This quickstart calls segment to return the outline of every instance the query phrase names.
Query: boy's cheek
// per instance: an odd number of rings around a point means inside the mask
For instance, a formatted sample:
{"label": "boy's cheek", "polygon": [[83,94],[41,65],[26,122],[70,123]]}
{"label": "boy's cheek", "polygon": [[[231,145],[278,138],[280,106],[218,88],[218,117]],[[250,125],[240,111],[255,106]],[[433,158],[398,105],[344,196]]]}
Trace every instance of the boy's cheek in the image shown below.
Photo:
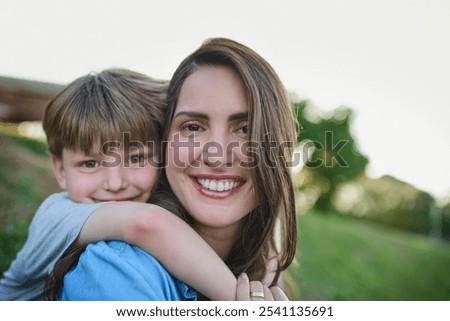
{"label": "boy's cheek", "polygon": [[140,189],[144,191],[146,190],[150,192],[151,192],[159,177],[159,169],[151,166],[147,166],[147,167],[137,171],[135,179],[135,182],[140,185]]}

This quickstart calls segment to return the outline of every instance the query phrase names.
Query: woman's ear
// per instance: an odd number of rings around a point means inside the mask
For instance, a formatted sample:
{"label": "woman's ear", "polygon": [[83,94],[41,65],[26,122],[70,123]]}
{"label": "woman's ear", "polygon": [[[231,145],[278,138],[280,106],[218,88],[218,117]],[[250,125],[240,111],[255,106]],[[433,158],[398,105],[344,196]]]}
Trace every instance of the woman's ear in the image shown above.
{"label": "woman's ear", "polygon": [[52,155],[52,169],[55,176],[61,189],[65,190],[66,188],[66,180],[63,162],[62,159],[54,155]]}

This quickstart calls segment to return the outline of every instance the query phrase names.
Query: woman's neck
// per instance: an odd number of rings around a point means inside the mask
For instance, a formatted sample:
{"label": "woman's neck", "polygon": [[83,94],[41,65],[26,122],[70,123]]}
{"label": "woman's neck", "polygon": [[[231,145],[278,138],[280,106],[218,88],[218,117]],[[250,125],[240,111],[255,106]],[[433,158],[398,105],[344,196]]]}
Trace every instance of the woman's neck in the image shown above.
{"label": "woman's neck", "polygon": [[224,262],[227,258],[232,248],[238,239],[242,229],[242,224],[239,222],[232,226],[224,227],[196,226],[196,230],[199,234],[211,247],[219,256]]}

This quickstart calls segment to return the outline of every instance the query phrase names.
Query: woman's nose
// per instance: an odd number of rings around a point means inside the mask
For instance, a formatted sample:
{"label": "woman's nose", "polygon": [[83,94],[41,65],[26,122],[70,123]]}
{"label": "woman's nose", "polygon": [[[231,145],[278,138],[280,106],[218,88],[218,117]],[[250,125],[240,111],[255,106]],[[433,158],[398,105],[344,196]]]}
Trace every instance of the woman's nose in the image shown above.
{"label": "woman's nose", "polygon": [[202,147],[202,159],[204,164],[210,167],[217,168],[229,166],[233,163],[233,149],[234,145],[238,145],[238,142],[234,141],[231,141],[229,135],[222,131],[216,131],[210,137],[209,141],[205,143]]}

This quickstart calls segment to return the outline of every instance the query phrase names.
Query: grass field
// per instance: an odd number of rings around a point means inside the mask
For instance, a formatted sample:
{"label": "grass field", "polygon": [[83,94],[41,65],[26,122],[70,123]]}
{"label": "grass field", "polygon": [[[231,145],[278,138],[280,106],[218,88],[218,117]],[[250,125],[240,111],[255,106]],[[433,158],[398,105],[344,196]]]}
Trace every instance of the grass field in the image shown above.
{"label": "grass field", "polygon": [[311,213],[299,216],[299,241],[297,258],[298,264],[290,267],[291,277],[289,281],[293,288],[292,299],[304,300],[450,300],[450,245],[432,240],[426,237],[391,229],[365,221],[328,214]]}
{"label": "grass field", "polygon": [[33,215],[40,204],[45,198],[49,194],[59,190],[56,182],[51,173],[49,157],[47,153],[45,144],[35,140],[2,134],[0,133],[0,247],[0,272],[2,272],[8,267],[10,262],[14,257],[17,250],[19,250],[27,235],[27,229]]}
{"label": "grass field", "polygon": [[[437,242],[425,237],[388,228],[365,221],[328,214],[310,213],[299,217],[299,240],[297,262],[290,267],[286,283],[289,287],[291,299],[300,300],[450,300],[450,244]],[[0,222],[0,275],[6,269],[25,239],[28,225],[32,216],[42,200],[50,193],[59,190],[50,170],[48,156],[42,143],[0,135]]]}

